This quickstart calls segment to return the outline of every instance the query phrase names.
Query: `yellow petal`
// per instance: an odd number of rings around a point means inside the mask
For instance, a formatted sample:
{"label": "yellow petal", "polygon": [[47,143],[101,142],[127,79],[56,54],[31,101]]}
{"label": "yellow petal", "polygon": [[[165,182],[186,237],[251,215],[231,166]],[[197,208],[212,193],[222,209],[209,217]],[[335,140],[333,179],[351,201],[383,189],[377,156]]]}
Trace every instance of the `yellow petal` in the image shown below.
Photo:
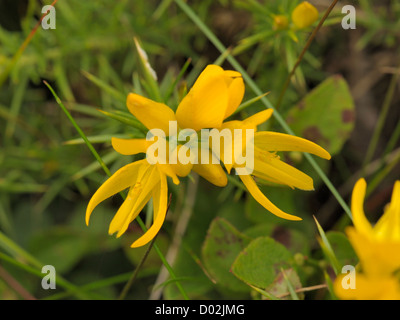
{"label": "yellow petal", "polygon": [[262,174],[265,174],[273,179],[280,182],[285,185],[303,190],[314,190],[313,181],[311,177],[299,170],[287,164],[271,154],[264,152],[260,155],[261,153],[256,150],[255,153],[254,168],[253,175],[258,176],[262,179]]}
{"label": "yellow petal", "polygon": [[307,27],[311,25],[317,20],[319,15],[318,11],[313,5],[306,1],[304,1],[301,3],[293,10],[292,15],[292,20],[295,26],[299,29],[307,28]]}
{"label": "yellow petal", "polygon": [[367,235],[372,235],[372,228],[369,222],[365,216],[364,209],[363,210],[364,201],[366,190],[367,185],[365,180],[361,177],[356,183],[353,190],[351,202],[351,209],[353,217],[353,223],[357,230]]}
{"label": "yellow petal", "polygon": [[173,182],[177,185],[180,184],[179,178],[178,178],[176,173],[172,168],[170,164],[157,164],[158,168],[166,175],[172,178]]}
{"label": "yellow petal", "polygon": [[109,227],[109,234],[112,234],[120,230],[124,224],[129,218],[137,207],[139,198],[142,193],[142,189],[143,181],[146,181],[150,171],[149,169],[151,168],[149,164],[144,162],[138,170],[136,178],[132,183],[127,196],[123,203],[112,220]]}
{"label": "yellow petal", "polygon": [[334,291],[338,298],[345,300],[400,300],[400,290],[398,282],[395,276],[379,276],[381,277],[367,275],[356,272],[355,285],[356,283],[355,289],[347,289],[343,288],[342,283],[343,278],[345,275],[338,276],[334,283]]}
{"label": "yellow petal", "polygon": [[380,240],[388,240],[395,241],[400,243],[400,181],[396,181],[393,189],[391,201],[384,213],[374,227],[373,230],[375,237]]}
{"label": "yellow petal", "polygon": [[302,219],[296,216],[288,214],[284,212],[273,204],[260,190],[253,179],[250,175],[240,175],[239,177],[245,185],[248,190],[253,197],[258,202],[266,209],[275,215],[284,219],[296,221],[302,220]]}
{"label": "yellow petal", "polygon": [[101,185],[99,189],[95,193],[90,200],[86,212],[86,223],[88,226],[89,222],[90,216],[95,207],[101,202],[115,194],[135,184],[138,174],[140,168],[143,164],[148,162],[145,160],[142,160],[129,164],[121,168],[117,171]]}
{"label": "yellow petal", "polygon": [[147,139],[122,139],[113,137],[111,140],[112,145],[115,150],[119,153],[125,155],[132,155],[140,153],[146,153],[146,151],[151,142],[146,140]]}
{"label": "yellow petal", "polygon": [[[194,158],[190,156],[194,156],[189,148],[184,145],[178,145],[175,150],[176,154],[176,163],[172,164],[170,162],[170,166],[173,171],[176,175],[181,177],[185,177],[189,174],[192,169],[194,161]],[[182,163],[178,160],[180,159],[179,154],[182,152],[186,152],[187,157],[191,160],[187,163]]]}
{"label": "yellow petal", "polygon": [[324,149],[318,145],[313,142],[296,136],[280,133],[265,131],[257,132],[256,131],[254,139],[255,146],[263,150],[270,151],[298,151],[310,153],[329,160],[331,157],[329,153]]}
{"label": "yellow petal", "polygon": [[211,164],[196,164],[194,165],[192,170],[208,181],[216,186],[221,187],[225,187],[227,184],[227,178],[226,174],[222,168],[220,164],[215,164],[209,163]]}
{"label": "yellow petal", "polygon": [[271,116],[273,112],[273,109],[266,109],[251,116],[242,121],[242,127],[245,128],[252,129],[256,130],[258,125],[259,125],[267,121]]}
{"label": "yellow petal", "polygon": [[386,274],[388,275],[399,269],[400,263],[400,243],[388,241],[377,241],[365,234],[360,232],[354,227],[348,227],[345,231],[361,263],[363,271],[372,275],[381,275]]}
{"label": "yellow petal", "polygon": [[155,199],[154,204],[154,210],[158,211],[153,213],[155,218],[153,224],[146,232],[143,236],[136,240],[131,246],[133,248],[142,246],[146,244],[154,238],[157,234],[161,228],[164,222],[167,211],[168,203],[168,190],[166,176],[159,172],[159,176],[160,182],[156,189],[160,189],[154,193],[155,196],[159,196],[159,198]]}
{"label": "yellow petal", "polygon": [[162,129],[167,136],[169,133],[169,121],[176,121],[175,115],[172,109],[171,109],[166,105],[162,103],[159,103],[134,93],[130,93],[127,98],[127,106],[130,112],[142,123],[150,130],[153,129]]}
{"label": "yellow petal", "polygon": [[139,181],[140,185],[134,185],[139,188],[139,194],[135,204],[129,216],[124,222],[118,231],[117,237],[120,237],[127,229],[129,225],[138,215],[151,197],[152,192],[155,187],[159,184],[160,180],[159,173],[156,166],[151,165],[144,176],[142,181]]}
{"label": "yellow petal", "polygon": [[109,227],[109,231],[108,231],[110,235],[120,230],[125,221],[128,219],[132,212],[137,201],[138,197],[137,191],[138,190],[133,187],[131,187],[128,193],[127,197],[122,204],[113,218],[111,222]]}
{"label": "yellow petal", "polygon": [[223,187],[227,185],[227,178],[226,174],[220,164],[219,161],[211,151],[208,150],[204,153],[208,154],[208,164],[203,160],[198,164],[194,164],[192,170],[197,173],[202,177],[216,186]]}
{"label": "yellow petal", "polygon": [[224,71],[225,79],[228,85],[229,98],[227,107],[224,118],[225,119],[234,113],[234,111],[238,108],[240,104],[243,99],[245,91],[245,87],[242,76],[239,72],[233,71]]}
{"label": "yellow petal", "polygon": [[224,120],[227,111],[229,100],[229,90],[224,75],[224,71],[221,67],[214,65],[208,65],[200,75],[195,83],[187,95],[183,99],[179,105],[176,112],[176,116],[180,128],[190,128],[197,131],[203,128],[219,128]]}

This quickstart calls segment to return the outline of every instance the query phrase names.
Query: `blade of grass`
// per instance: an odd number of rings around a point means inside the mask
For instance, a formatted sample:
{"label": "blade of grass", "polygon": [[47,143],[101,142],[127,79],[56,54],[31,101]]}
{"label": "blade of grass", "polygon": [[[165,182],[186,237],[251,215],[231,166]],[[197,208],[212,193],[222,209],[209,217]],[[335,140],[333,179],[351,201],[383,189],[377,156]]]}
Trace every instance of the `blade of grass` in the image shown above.
{"label": "blade of grass", "polygon": [[292,78],[301,62],[305,54],[313,41],[317,33],[335,6],[337,4],[338,0],[334,0],[325,12],[323,16],[316,27],[313,31],[308,39],[297,60],[287,78],[284,84],[277,102],[276,108],[280,107],[281,103]]}
{"label": "blade of grass", "polygon": [[26,290],[24,286],[23,286],[10,274],[0,265],[0,279],[2,278],[9,286],[11,288],[25,300],[37,300],[30,292]]}
{"label": "blade of grass", "polygon": [[288,289],[289,292],[292,299],[293,300],[300,300],[300,299],[297,293],[290,280],[284,271],[282,267],[281,269],[281,273],[283,274],[284,280]]}
{"label": "blade of grass", "polygon": [[[19,261],[16,261],[10,257],[7,258],[7,255],[0,253],[0,259],[5,260],[13,264],[20,266],[26,264],[21,262],[22,261],[26,262],[34,267],[34,269],[28,266],[26,266],[22,269],[28,270],[37,275],[39,271],[32,272],[32,270],[42,270],[42,267],[45,265],[39,261],[29,253],[22,248],[11,239],[9,238],[0,231],[0,245],[6,252],[10,253],[13,257],[18,258]],[[89,299],[91,297],[79,291],[79,288],[64,279],[61,275],[57,274],[55,281],[60,286],[70,291],[75,294],[77,298],[84,299]],[[40,271],[40,276],[43,277],[43,275]]]}
{"label": "blade of grass", "polygon": [[95,84],[106,92],[119,101],[123,102],[125,105],[126,101],[126,96],[122,93],[111,86],[102,80],[84,70],[81,70],[82,74],[89,80]]}
{"label": "blade of grass", "polygon": [[253,289],[265,297],[271,300],[280,300],[279,298],[272,294],[264,290],[257,287],[253,286],[249,284],[246,285],[248,285]]}
{"label": "blade of grass", "polygon": [[87,146],[101,166],[106,173],[107,175],[111,176],[111,173],[106,165],[95,149],[74,119],[71,115],[55,92],[53,88],[45,81],[43,81],[44,83],[49,89],[53,95],[57,103],[61,108],[75,128],[81,137],[85,142]]}
{"label": "blade of grass", "polygon": [[362,167],[363,167],[363,176],[365,172],[365,167],[372,159],[379,141],[385,121],[386,121],[387,115],[390,108],[397,84],[400,75],[400,71],[393,74],[393,75],[389,84],[388,90],[387,90],[379,116],[378,120],[376,125],[370,142],[367,151]]}
{"label": "blade of grass", "polygon": [[[44,13],[36,24],[35,26],[21,45],[18,50],[14,55],[10,62],[6,67],[2,73],[0,75],[0,89],[8,77],[10,73],[30,42],[40,26],[42,21],[48,13]],[[54,0],[51,6],[55,7],[54,6],[58,0]]]}
{"label": "blade of grass", "polygon": [[[183,0],[175,0],[175,2],[186,14],[206,36],[221,53],[226,52],[226,48],[214,34]],[[349,207],[320,167],[311,155],[305,152],[304,156],[324,182],[346,213],[352,220],[352,215]],[[232,55],[228,55],[227,59],[236,70],[242,74],[243,78],[256,95],[259,96],[263,95],[262,91],[252,79],[240,64]],[[288,134],[294,135],[294,133],[280,114],[275,109],[271,103],[266,97],[262,97],[260,100],[266,107],[274,110],[273,115],[274,117],[282,127]]]}
{"label": "blade of grass", "polygon": [[162,99],[161,94],[157,82],[157,77],[155,72],[151,66],[149,60],[147,54],[141,46],[137,38],[134,36],[134,42],[137,53],[144,77],[145,82],[147,86],[149,92],[148,93],[152,99],[161,103]]}
{"label": "blade of grass", "polygon": [[23,100],[27,86],[28,82],[28,77],[25,73],[21,78],[19,83],[16,87],[15,91],[13,93],[13,97],[11,102],[10,109],[9,113],[11,117],[7,122],[5,130],[5,139],[4,143],[9,142],[14,133],[18,116]]}
{"label": "blade of grass", "polygon": [[177,84],[181,79],[189,66],[191,62],[191,59],[189,58],[181,69],[178,75],[169,88],[166,94],[165,93],[164,101],[167,102],[171,96]]}
{"label": "blade of grass", "polygon": [[319,233],[321,237],[322,241],[319,241],[322,248],[327,257],[330,261],[332,267],[336,275],[338,272],[340,272],[341,268],[340,264],[338,261],[330,243],[326,236],[326,235],[323,229],[317,220],[315,216],[314,215],[314,219],[316,223]]}
{"label": "blade of grass", "polygon": [[253,104],[257,102],[262,98],[268,95],[270,93],[268,92],[261,95],[248,100],[244,102],[236,109],[232,115],[234,115],[242,111]]}

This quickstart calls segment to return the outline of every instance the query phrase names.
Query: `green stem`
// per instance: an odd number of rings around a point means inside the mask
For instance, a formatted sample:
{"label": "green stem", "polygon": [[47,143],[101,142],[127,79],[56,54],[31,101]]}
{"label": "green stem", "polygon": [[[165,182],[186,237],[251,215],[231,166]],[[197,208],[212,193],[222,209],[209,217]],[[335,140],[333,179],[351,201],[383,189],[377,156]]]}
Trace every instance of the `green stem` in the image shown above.
{"label": "green stem", "polygon": [[279,108],[280,106],[285,93],[290,83],[292,76],[294,75],[297,68],[300,64],[304,56],[314,39],[317,33],[320,29],[327,18],[335,6],[337,4],[338,0],[334,0],[326,11],[324,15],[321,19],[317,26],[313,31],[306,43],[296,62],[287,78],[285,82],[277,103],[276,108]]}
{"label": "green stem", "polygon": [[79,126],[74,119],[70,113],[66,108],[52,87],[45,81],[43,81],[44,83],[49,89],[55,98],[55,99],[57,103],[62,109],[81,137],[85,142],[87,146],[101,166],[106,173],[107,175],[111,176],[111,172],[110,171],[100,156],[95,149]]}
{"label": "green stem", "polygon": [[[15,243],[14,241],[10,239],[0,231],[0,246],[2,247],[13,256],[14,256],[25,261],[34,267],[33,269],[19,262],[13,260],[0,252],[0,259],[7,261],[39,276],[39,270],[45,265],[39,261],[26,251]],[[78,298],[83,299],[87,299],[88,297],[80,291],[78,287],[70,283],[59,275],[57,274],[55,281],[56,281],[56,284],[70,291],[75,294]],[[40,273],[43,277],[43,274]]]}
{"label": "green stem", "polygon": [[[221,53],[225,52],[227,50],[221,42],[203,22],[183,0],[175,0],[175,2],[187,15],[207,37]],[[323,171],[309,153],[305,153],[305,157],[321,178],[347,214],[352,219],[351,210],[330,181]],[[228,55],[227,59],[236,70],[242,74],[243,78],[256,95],[260,96],[264,94],[262,91],[247,73],[237,60],[232,55]],[[260,100],[266,107],[274,110],[273,116],[288,134],[294,135],[294,133],[280,114],[274,108],[269,100],[264,95]]]}
{"label": "green stem", "polygon": [[139,272],[139,271],[143,265],[147,258],[154,244],[156,237],[154,237],[147,248],[145,253],[142,258],[140,262],[135,269],[127,283],[125,285],[118,299],[119,300],[124,300],[126,296],[133,284],[136,279]]}
{"label": "green stem", "polygon": [[386,119],[394,94],[399,76],[399,72],[395,72],[392,77],[390,82],[389,87],[385,96],[381,111],[379,115],[378,121],[374,131],[369,145],[367,151],[362,167],[363,167],[363,175],[365,171],[365,166],[371,161],[374,154]]}

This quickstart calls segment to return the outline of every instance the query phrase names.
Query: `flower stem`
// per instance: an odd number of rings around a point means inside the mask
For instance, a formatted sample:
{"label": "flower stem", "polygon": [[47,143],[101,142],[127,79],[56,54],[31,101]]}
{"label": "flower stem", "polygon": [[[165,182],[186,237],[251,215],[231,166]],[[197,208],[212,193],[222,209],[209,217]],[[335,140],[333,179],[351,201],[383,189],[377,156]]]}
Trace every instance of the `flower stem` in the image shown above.
{"label": "flower stem", "polygon": [[387,116],[388,112],[390,108],[398,80],[400,72],[395,72],[392,77],[387,91],[385,96],[379,117],[369,145],[367,151],[362,167],[363,167],[363,175],[365,171],[365,166],[371,161],[376,150],[377,145]]}

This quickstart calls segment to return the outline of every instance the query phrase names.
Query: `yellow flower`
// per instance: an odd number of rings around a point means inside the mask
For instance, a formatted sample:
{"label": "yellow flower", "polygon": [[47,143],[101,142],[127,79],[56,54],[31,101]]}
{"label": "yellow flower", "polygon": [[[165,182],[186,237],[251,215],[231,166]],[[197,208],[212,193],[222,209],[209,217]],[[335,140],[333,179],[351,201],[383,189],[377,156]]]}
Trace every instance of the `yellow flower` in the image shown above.
{"label": "yellow flower", "polygon": [[[240,104],[243,98],[245,89],[241,74],[235,71],[225,70],[216,65],[208,65],[200,75],[191,89],[185,97],[181,101],[175,113],[169,107],[164,104],[155,102],[139,95],[132,93],[128,95],[127,104],[129,111],[150,130],[157,128],[163,130],[166,134],[170,136],[179,134],[177,132],[169,132],[169,123],[172,121],[177,121],[178,131],[184,129],[192,129],[196,131],[207,128],[217,128],[221,126],[224,120],[232,114]],[[220,165],[211,163],[206,165],[200,164],[194,164],[192,170],[213,184],[219,186],[225,186],[227,183],[226,175]],[[123,154],[135,154],[131,151],[135,149],[138,139],[130,140],[115,139],[114,137],[113,142],[114,149]]]}
{"label": "yellow flower", "polygon": [[400,286],[398,277],[394,276],[376,275],[372,276],[367,274],[360,273],[356,273],[355,282],[355,289],[350,288],[346,289],[343,288],[342,283],[343,275],[338,276],[334,283],[334,292],[341,300],[400,300]]}
{"label": "yellow flower", "polygon": [[273,17],[275,18],[274,19],[273,26],[274,30],[284,30],[288,28],[289,22],[287,17],[283,15],[277,15]]}
{"label": "yellow flower", "polygon": [[351,243],[357,254],[360,263],[359,268],[362,271],[356,274],[356,289],[344,289],[341,285],[342,275],[335,280],[335,292],[339,298],[346,299],[400,299],[400,281],[398,273],[400,268],[400,181],[396,181],[393,189],[391,201],[386,207],[382,216],[374,226],[370,224],[365,215],[363,208],[363,204],[367,186],[364,179],[359,179],[355,185],[352,195],[351,204],[354,227],[347,227],[346,232]]}
{"label": "yellow flower", "polygon": [[317,20],[319,15],[318,11],[313,5],[306,1],[304,1],[301,3],[293,10],[292,15],[292,20],[297,29],[302,29],[306,28],[310,26]]}
{"label": "yellow flower", "polygon": [[[153,225],[144,235],[133,243],[132,247],[142,246],[151,240],[161,228],[165,218],[167,206],[167,176],[171,177],[175,185],[179,183],[178,176],[185,177],[193,170],[210,182],[218,186],[224,186],[228,183],[226,175],[220,164],[211,163],[207,164],[184,164],[178,160],[175,164],[169,163],[168,155],[166,155],[167,163],[150,164],[148,158],[125,166],[116,172],[95,192],[88,205],[86,213],[86,223],[88,224],[92,212],[99,203],[119,192],[129,188],[128,195],[111,222],[109,229],[110,234],[117,232],[117,237],[121,236],[127,229],[130,223],[136,218],[151,197],[154,204]],[[237,109],[244,95],[244,84],[240,73],[233,71],[226,71],[215,65],[208,65],[200,75],[191,89],[178,106],[176,114],[165,104],[156,102],[142,96],[132,93],[127,96],[127,107],[134,116],[150,130],[157,129],[161,130],[170,138],[179,132],[170,132],[170,123],[176,121],[179,127],[177,131],[184,129],[192,129],[196,131],[205,128],[221,127],[223,121]],[[146,153],[153,143],[145,139],[126,139],[112,138],[112,146],[118,152],[124,155],[131,155],[141,153]],[[178,145],[174,147],[178,150],[184,146]],[[210,151],[209,158],[213,157]],[[165,141],[168,149],[168,142]]]}
{"label": "yellow flower", "polygon": [[390,274],[400,268],[400,181],[396,181],[394,187],[390,204],[385,208],[384,213],[376,224],[372,226],[364,215],[363,205],[366,189],[366,183],[364,179],[360,179],[356,184],[353,191],[351,207],[353,215],[353,219],[354,227],[349,227],[346,232],[360,260],[363,270],[369,274]]}
{"label": "yellow flower", "polygon": [[[240,148],[244,151],[246,142],[253,143],[254,157],[254,163],[252,175],[258,178],[275,183],[305,190],[313,190],[313,182],[312,178],[295,168],[280,160],[276,153],[280,151],[300,151],[314,154],[325,159],[330,159],[330,154],[325,150],[316,144],[303,138],[281,133],[264,131],[254,133],[254,141],[243,139],[241,146],[233,146],[233,149]],[[279,217],[290,220],[302,220],[301,218],[284,212],[273,204],[260,190],[250,174],[239,174],[240,178],[256,201],[269,211]],[[273,110],[269,109],[260,112],[242,121],[230,121],[226,122],[221,126],[221,130],[226,129],[243,131],[243,137],[246,129],[252,129],[256,131],[258,125],[268,120],[272,114]],[[232,152],[232,158],[227,158],[224,154],[224,148],[221,147],[222,160],[228,172],[233,168],[246,168],[246,166],[239,164],[234,156],[235,152]]]}

